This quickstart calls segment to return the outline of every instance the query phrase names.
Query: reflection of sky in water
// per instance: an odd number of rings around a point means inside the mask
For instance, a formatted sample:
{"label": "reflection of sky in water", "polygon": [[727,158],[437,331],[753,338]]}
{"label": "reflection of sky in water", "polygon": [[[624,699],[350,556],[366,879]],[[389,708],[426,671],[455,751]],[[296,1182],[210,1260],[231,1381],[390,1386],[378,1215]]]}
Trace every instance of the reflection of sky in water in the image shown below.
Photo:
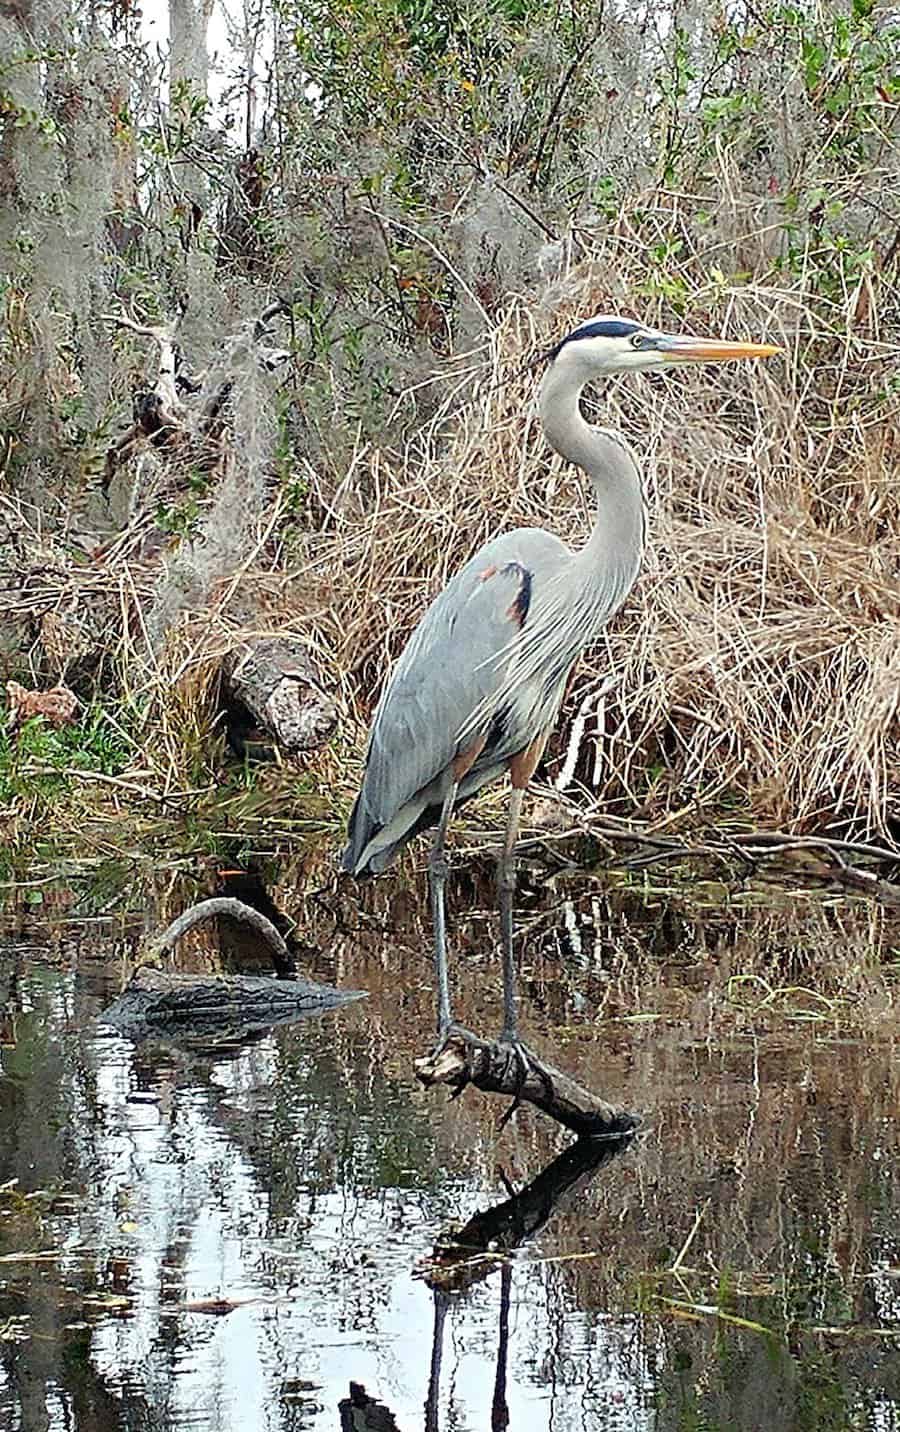
{"label": "reflection of sky in water", "polygon": [[[0,1316],[32,1317],[26,1344],[0,1343],[0,1431],[117,1432],[121,1426],[333,1432],[351,1378],[392,1409],[402,1432],[423,1429],[435,1311],[432,1292],[412,1275],[442,1229],[503,1197],[494,1164],[512,1162],[519,1185],[548,1157],[545,1124],[519,1120],[495,1142],[496,1112],[416,1093],[409,1082],[409,1051],[391,1039],[423,1024],[415,1008],[397,1019],[391,985],[370,1003],[279,1030],[231,1059],[189,1055],[159,1044],[136,1047],[91,1023],[103,996],[69,975],[32,964],[16,976],[14,1010],[0,1054],[0,1179],[18,1171],[26,1187],[70,1187],[73,1202],[45,1219],[41,1246],[65,1248],[65,1262],[13,1273]],[[701,1209],[703,1222],[689,1259],[707,1270],[696,1296],[714,1302],[716,1267],[760,1274],[774,1292],[747,1313],[778,1324],[781,1278],[792,1284],[802,1323],[855,1321],[891,1336],[900,1319],[894,1138],[897,1091],[889,1045],[805,1037],[704,1049],[676,1025],[668,1043],[661,1028],[623,1038],[619,1081],[652,1116],[644,1139],[525,1248],[513,1271],[507,1394],[512,1432],[673,1431],[687,1425],[819,1432],[799,1411],[816,1403],[807,1381],[834,1362],[830,1396],[844,1397],[837,1425],[899,1432],[894,1394],[900,1355],[887,1337],[846,1336],[791,1358],[757,1334],[675,1316],[633,1315],[642,1270],[668,1266]],[[451,1302],[444,1327],[439,1432],[480,1432],[491,1424],[502,1284],[497,1274]],[[226,1317],[186,1309],[186,1305],[221,1298],[239,1303]],[[125,1307],[81,1306],[93,1291],[123,1295]],[[86,1414],[77,1389],[86,1384],[106,1408]],[[603,1255],[584,1265],[551,1261],[580,1250]],[[591,1049],[580,1045],[575,1057],[588,1068]],[[40,1385],[40,1411],[24,1406]],[[610,1058],[605,1035],[594,1052]]]}
{"label": "reflection of sky in water", "polygon": [[[446,1194],[436,1203],[424,1190],[351,1186],[302,1190],[291,1217],[272,1221],[269,1196],[249,1155],[228,1130],[233,1119],[252,1130],[261,1113],[266,1131],[269,1094],[279,1076],[279,1051],[274,1037],[211,1069],[208,1085],[169,1085],[164,1071],[153,1094],[135,1070],[133,1046],[117,1037],[101,1036],[88,1046],[96,1080],[97,1117],[92,1162],[100,1172],[75,1234],[69,1222],[67,1246],[96,1249],[100,1268],[110,1256],[128,1259],[130,1312],[98,1322],[92,1334],[91,1360],[112,1391],[139,1387],[167,1426],[245,1429],[281,1427],[286,1413],[279,1391],[302,1401],[302,1427],[333,1429],[351,1378],[392,1407],[402,1429],[421,1427],[428,1380],[434,1310],[433,1294],[413,1273],[445,1219]],[[650,1426],[650,1381],[638,1320],[611,1322],[573,1310],[559,1320],[560,1298],[550,1299],[554,1265],[520,1262],[514,1273],[507,1394],[512,1427],[600,1429]],[[500,1285],[496,1277],[453,1302],[445,1326],[441,1393],[442,1425],[467,1429],[487,1425],[495,1376]],[[223,1316],[179,1310],[179,1304],[216,1298],[255,1299]],[[499,1195],[475,1181],[455,1189],[461,1209],[471,1211]],[[293,1106],[302,1138],[303,1100]],[[65,1425],[61,1407],[53,1427]]]}

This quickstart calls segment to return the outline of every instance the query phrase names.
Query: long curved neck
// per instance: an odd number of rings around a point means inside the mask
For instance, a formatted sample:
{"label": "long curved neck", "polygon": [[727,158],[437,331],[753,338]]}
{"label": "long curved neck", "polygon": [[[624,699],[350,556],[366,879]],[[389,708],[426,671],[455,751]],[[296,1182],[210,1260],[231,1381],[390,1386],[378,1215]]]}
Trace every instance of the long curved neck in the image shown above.
{"label": "long curved neck", "polygon": [[579,566],[591,570],[602,564],[608,572],[618,572],[627,592],[636,575],[644,547],[644,513],[639,470],[625,440],[613,432],[592,426],[581,416],[579,399],[588,378],[552,362],[542,381],[539,399],[539,413],[547,440],[557,453],[583,470],[590,478],[597,500],[597,515],[591,537],[576,559]]}
{"label": "long curved neck", "polygon": [[628,446],[616,433],[590,426],[581,416],[578,399],[591,374],[573,362],[556,359],[545,373],[540,390],[539,411],[546,438],[559,454],[589,474],[597,499],[597,517],[589,540],[577,554],[561,562],[543,586],[516,638],[500,652],[500,659],[515,655],[496,689],[480,703],[457,735],[458,742],[488,728],[489,719],[502,710],[517,711],[524,730],[541,730],[554,720],[574,661],[596,638],[623,602],[637,577],[644,545],[644,517],[639,471]]}

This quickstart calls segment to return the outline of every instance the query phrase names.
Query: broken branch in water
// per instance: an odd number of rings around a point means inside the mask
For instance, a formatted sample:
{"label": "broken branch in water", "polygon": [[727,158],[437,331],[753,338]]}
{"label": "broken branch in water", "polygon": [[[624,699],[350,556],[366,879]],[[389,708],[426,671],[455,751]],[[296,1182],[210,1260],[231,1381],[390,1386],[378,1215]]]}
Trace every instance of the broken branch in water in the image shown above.
{"label": "broken branch in water", "polygon": [[528,1066],[523,1075],[521,1062],[512,1045],[484,1040],[456,1025],[440,1049],[415,1061],[416,1078],[426,1087],[444,1083],[460,1093],[469,1083],[483,1092],[504,1095],[517,1102],[530,1103],[579,1136],[593,1138],[616,1138],[636,1128],[640,1121],[636,1116],[615,1109],[562,1072],[540,1060],[532,1051],[528,1050]]}
{"label": "broken branch in water", "polygon": [[197,903],[186,910],[171,923],[162,934],[150,942],[145,952],[145,958],[152,958],[172,952],[176,944],[181,937],[206,919],[223,915],[248,925],[259,935],[289,967],[293,964],[292,957],[284,939],[268,918],[252,907],[233,897],[215,897]]}

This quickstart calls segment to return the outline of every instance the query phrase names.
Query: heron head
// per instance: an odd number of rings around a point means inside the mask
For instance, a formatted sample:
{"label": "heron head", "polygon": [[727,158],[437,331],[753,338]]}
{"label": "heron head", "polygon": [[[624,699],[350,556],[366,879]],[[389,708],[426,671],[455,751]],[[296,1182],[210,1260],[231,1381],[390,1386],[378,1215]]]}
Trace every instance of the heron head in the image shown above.
{"label": "heron head", "polygon": [[696,363],[717,363],[740,359],[769,357],[782,351],[774,345],[698,338],[664,333],[626,318],[598,315],[584,322],[564,338],[549,354],[551,364],[569,369],[574,379],[582,376],[584,380],[607,373],[656,370],[673,364]]}

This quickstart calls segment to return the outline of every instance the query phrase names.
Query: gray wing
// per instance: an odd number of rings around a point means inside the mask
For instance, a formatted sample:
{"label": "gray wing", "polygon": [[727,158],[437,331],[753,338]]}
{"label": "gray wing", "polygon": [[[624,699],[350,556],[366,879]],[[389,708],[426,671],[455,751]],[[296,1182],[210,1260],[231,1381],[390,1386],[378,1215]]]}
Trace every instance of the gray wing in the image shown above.
{"label": "gray wing", "polygon": [[433,602],[412,635],[390,677],[373,718],[363,784],[351,817],[348,846],[343,857],[344,868],[359,870],[366,847],[380,831],[398,826],[410,831],[425,808],[444,799],[437,781],[449,788],[448,769],[459,750],[458,735],[474,712],[500,688],[513,656],[512,643],[526,621],[536,588],[540,588],[570,555],[562,541],[539,529],[519,529],[488,542],[453,578]]}

